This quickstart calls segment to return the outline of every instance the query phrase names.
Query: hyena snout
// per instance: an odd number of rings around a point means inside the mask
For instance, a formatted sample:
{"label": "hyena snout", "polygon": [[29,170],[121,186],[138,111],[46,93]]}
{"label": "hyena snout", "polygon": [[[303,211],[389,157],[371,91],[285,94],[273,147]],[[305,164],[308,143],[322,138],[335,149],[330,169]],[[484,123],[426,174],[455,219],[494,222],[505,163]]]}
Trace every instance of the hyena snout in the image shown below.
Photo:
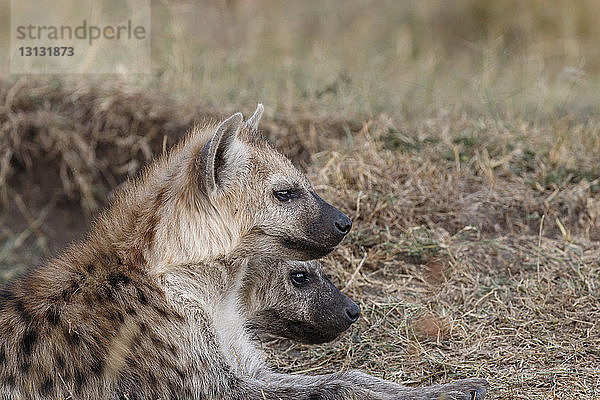
{"label": "hyena snout", "polygon": [[280,223],[276,232],[269,226],[265,226],[262,230],[269,236],[279,236],[279,242],[266,247],[276,250],[272,256],[283,259],[283,255],[290,255],[296,260],[312,260],[321,258],[330,253],[341,242],[351,229],[352,225],[351,219],[335,207],[325,201],[311,190],[306,190],[293,202],[289,202],[285,206],[288,213],[286,221]]}
{"label": "hyena snout", "polygon": [[323,273],[319,278],[312,278],[318,282],[312,288],[307,290],[311,292],[307,304],[307,308],[312,311],[307,319],[308,324],[301,323],[297,325],[304,328],[294,332],[297,336],[292,338],[305,343],[314,344],[328,342],[335,339],[348,329],[353,323],[357,321],[360,315],[360,307],[346,295],[341,292]]}
{"label": "hyena snout", "polygon": [[360,307],[349,298],[347,298],[347,304],[344,309],[344,315],[347,321],[351,324],[357,321],[360,315]]}
{"label": "hyena snout", "polygon": [[339,214],[334,222],[335,229],[336,229],[338,233],[344,236],[349,232],[352,226],[352,222],[350,218],[344,214],[340,212],[337,214]]}
{"label": "hyena snout", "polygon": [[318,195],[314,194],[316,200],[321,209],[321,220],[323,224],[328,225],[331,233],[334,237],[340,241],[348,234],[352,226],[352,220],[346,215],[339,210],[322,199]]}
{"label": "hyena snout", "polygon": [[348,234],[352,227],[352,221],[350,218],[335,207],[325,201],[316,194],[313,194],[319,209],[318,215],[313,224],[312,229],[310,229],[309,235],[312,235],[317,241],[330,248],[334,247],[341,242],[344,237]]}

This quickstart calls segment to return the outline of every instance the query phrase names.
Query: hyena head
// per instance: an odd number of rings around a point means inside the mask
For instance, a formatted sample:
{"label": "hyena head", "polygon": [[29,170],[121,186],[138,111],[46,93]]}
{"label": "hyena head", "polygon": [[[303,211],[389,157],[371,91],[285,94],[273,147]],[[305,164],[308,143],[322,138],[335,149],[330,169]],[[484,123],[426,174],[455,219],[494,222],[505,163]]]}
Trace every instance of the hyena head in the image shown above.
{"label": "hyena head", "polygon": [[360,316],[360,308],[349,297],[339,291],[326,276],[321,264],[317,261],[298,262],[294,261],[281,261],[269,259],[254,259],[250,263],[242,290],[242,304],[248,315],[248,328],[255,333],[265,333],[309,344],[324,343],[333,340],[350,327]]}
{"label": "hyena head", "polygon": [[157,182],[165,182],[164,189],[155,188],[154,204],[158,204],[156,220],[157,231],[153,232],[149,263],[155,265],[204,261],[220,257],[253,257],[268,256],[290,260],[307,260],[319,258],[329,253],[349,232],[353,222],[344,214],[316,194],[307,178],[284,156],[258,135],[257,128],[263,109],[260,103],[252,118],[244,122],[241,113],[234,114],[219,125],[196,130],[169,155],[146,173],[145,181],[150,181],[158,174]]}

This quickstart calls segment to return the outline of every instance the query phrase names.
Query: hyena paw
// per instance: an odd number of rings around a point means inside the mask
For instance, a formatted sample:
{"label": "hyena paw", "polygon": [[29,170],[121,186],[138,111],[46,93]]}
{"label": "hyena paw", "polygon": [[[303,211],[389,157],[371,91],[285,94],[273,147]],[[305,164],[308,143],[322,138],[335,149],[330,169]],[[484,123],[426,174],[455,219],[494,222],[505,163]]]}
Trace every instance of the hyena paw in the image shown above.
{"label": "hyena paw", "polygon": [[489,384],[485,379],[479,378],[468,378],[445,384],[440,387],[440,393],[433,399],[438,400],[484,400],[486,395],[487,389],[489,388]]}

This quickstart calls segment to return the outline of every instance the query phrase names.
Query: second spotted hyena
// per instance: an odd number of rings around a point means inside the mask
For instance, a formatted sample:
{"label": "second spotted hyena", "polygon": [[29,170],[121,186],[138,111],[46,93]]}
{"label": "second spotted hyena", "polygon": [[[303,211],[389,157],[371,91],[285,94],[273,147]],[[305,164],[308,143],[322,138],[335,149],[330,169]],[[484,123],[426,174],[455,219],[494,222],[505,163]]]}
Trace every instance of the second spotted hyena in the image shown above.
{"label": "second spotted hyena", "polygon": [[[138,179],[126,184],[83,241],[70,246],[64,253],[0,290],[0,399],[212,399],[347,398],[347,386],[337,391],[337,380],[322,385],[301,387],[303,383],[282,375],[269,382],[259,377],[263,364],[248,333],[242,295],[250,267],[248,259],[270,256],[285,260],[306,260],[327,254],[351,228],[350,219],[316,195],[305,176],[253,132],[262,111],[261,107],[246,124],[238,113],[219,124],[196,130],[170,153],[150,166]],[[266,269],[256,279],[264,279],[275,270]]]}
{"label": "second spotted hyena", "polygon": [[[253,332],[282,337],[309,344],[323,343],[332,341],[348,328],[359,318],[360,312],[359,306],[330,282],[319,261],[301,262],[283,262],[278,260],[261,258],[251,260],[241,290],[241,300],[247,327]],[[256,279],[268,275],[268,279]]]}
{"label": "second spotted hyena", "polygon": [[[319,261],[303,262],[282,262],[277,260],[255,259],[250,261],[247,275],[242,290],[242,305],[248,329],[253,333],[260,335],[265,334],[282,337],[305,343],[321,343],[333,340],[359,318],[360,309],[352,300],[338,290],[327,277]],[[332,399],[485,399],[487,383],[484,379],[466,379],[446,384],[420,388],[410,388],[377,378],[356,370],[345,371],[317,376],[286,375],[273,372],[264,364],[257,364],[254,370],[247,373],[273,385],[294,385],[299,395],[286,398],[294,399],[309,398]],[[260,360],[261,354],[257,351],[256,358]],[[259,275],[266,279],[255,279]]]}

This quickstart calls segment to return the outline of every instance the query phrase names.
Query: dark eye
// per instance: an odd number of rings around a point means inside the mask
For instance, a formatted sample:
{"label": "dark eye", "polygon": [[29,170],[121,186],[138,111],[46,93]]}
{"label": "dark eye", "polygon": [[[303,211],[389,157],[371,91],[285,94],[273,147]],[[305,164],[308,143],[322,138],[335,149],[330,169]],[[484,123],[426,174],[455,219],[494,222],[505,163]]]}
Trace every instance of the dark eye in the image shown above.
{"label": "dark eye", "polygon": [[281,202],[289,202],[293,199],[300,197],[301,193],[299,190],[291,189],[287,190],[281,190],[275,191],[273,192],[276,199]]}
{"label": "dark eye", "polygon": [[295,271],[290,274],[290,278],[293,284],[297,287],[304,285],[308,280],[308,277],[306,273],[301,271]]}

